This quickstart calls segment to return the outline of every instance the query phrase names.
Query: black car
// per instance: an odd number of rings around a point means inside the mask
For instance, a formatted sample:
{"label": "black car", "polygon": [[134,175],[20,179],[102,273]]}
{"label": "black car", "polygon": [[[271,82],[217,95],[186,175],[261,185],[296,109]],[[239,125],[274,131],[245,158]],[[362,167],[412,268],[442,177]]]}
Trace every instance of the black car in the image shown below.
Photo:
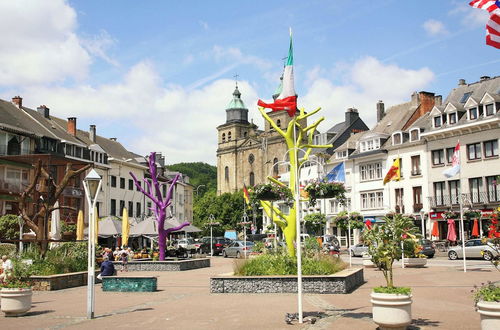
{"label": "black car", "polygon": [[[212,243],[213,255],[217,255],[221,254],[223,249],[233,242],[229,239],[224,237],[212,237]],[[203,237],[200,241],[204,243],[203,246],[203,252],[205,253],[209,253],[211,252],[210,247],[211,237]]]}
{"label": "black car", "polygon": [[429,258],[433,258],[435,254],[435,247],[431,240],[425,239],[421,239],[419,242],[422,247],[422,249],[421,253],[428,257]]}

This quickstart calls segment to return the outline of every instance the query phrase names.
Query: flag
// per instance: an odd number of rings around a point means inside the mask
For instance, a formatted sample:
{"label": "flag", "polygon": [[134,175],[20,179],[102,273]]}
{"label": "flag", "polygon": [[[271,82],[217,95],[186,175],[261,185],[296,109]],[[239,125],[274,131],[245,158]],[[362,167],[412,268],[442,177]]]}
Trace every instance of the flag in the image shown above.
{"label": "flag", "polygon": [[455,147],[452,159],[452,167],[443,171],[443,175],[448,178],[450,178],[454,176],[459,173],[460,169],[460,145],[458,141]]}
{"label": "flag", "polygon": [[243,195],[245,202],[248,206],[250,205],[250,201],[249,194],[248,190],[245,184],[244,183],[243,190]]}
{"label": "flag", "polygon": [[326,178],[327,182],[345,182],[345,170],[344,161],[336,166],[329,172],[325,178]]}
{"label": "flag", "polygon": [[486,25],[486,44],[496,48],[500,49],[500,0],[474,0],[469,3],[472,7],[485,10],[490,13],[490,18]]}
{"label": "flag", "polygon": [[384,178],[383,182],[384,186],[387,182],[392,181],[399,181],[401,176],[400,173],[400,159],[398,158],[396,158],[393,162],[392,166],[391,166],[386,175]]}
{"label": "flag", "polygon": [[283,86],[280,94],[273,103],[266,103],[261,100],[258,100],[258,106],[272,109],[272,111],[286,110],[290,117],[292,117],[295,115],[297,108],[297,98],[294,87],[293,59],[292,33],[290,28],[290,40],[289,51],[286,64],[284,69],[283,78]]}

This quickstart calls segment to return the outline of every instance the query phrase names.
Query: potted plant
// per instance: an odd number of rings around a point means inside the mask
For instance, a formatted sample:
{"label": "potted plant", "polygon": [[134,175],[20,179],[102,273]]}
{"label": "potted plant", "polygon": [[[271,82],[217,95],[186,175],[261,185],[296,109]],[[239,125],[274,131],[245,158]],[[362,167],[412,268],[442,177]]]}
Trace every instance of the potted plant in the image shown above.
{"label": "potted plant", "polygon": [[304,222],[306,229],[309,234],[315,235],[320,232],[322,232],[323,229],[326,223],[326,218],[325,214],[319,213],[313,213],[306,215],[304,218]]}
{"label": "potted plant", "polygon": [[457,212],[453,211],[447,211],[443,213],[443,216],[447,219],[458,219],[460,216],[461,215]]}
{"label": "potted plant", "polygon": [[343,183],[339,182],[324,182],[317,180],[312,180],[305,186],[304,191],[308,194],[309,198],[309,203],[312,207],[316,205],[316,200],[318,199],[335,198],[341,201],[345,200],[345,193],[346,191]]}
{"label": "potted plant", "polygon": [[481,211],[479,210],[465,210],[463,214],[466,218],[471,220],[472,219],[479,219],[481,216]]}
{"label": "potted plant", "polygon": [[371,295],[371,300],[373,307],[373,320],[381,329],[388,328],[399,328],[403,329],[411,323],[411,306],[412,300],[411,289],[407,287],[395,287],[393,278],[393,264],[395,260],[400,260],[402,253],[402,248],[401,244],[405,237],[416,234],[417,230],[412,220],[399,214],[394,214],[394,217],[385,217],[385,223],[378,223],[364,233],[364,240],[368,245],[368,251],[372,258],[373,263],[381,270],[386,281],[386,286],[375,287]]}
{"label": "potted plant", "polygon": [[403,243],[403,253],[404,251],[403,260],[405,267],[424,267],[427,262],[427,257],[423,254],[421,252],[423,248],[418,242],[417,237],[411,237],[404,240]]}
{"label": "potted plant", "polygon": [[266,183],[255,186],[252,192],[252,197],[259,200],[270,201],[274,201],[281,200],[285,201],[285,203],[289,205],[293,205],[294,201],[294,197],[292,193],[288,187],[283,185],[279,185],[274,183]]}
{"label": "potted plant", "polygon": [[63,223],[61,226],[61,229],[62,235],[64,239],[69,240],[76,238],[76,224],[68,224],[64,222]]}
{"label": "potted plant", "polygon": [[31,275],[30,265],[20,260],[16,260],[13,264],[13,268],[10,276],[6,278],[5,282],[0,283],[1,310],[7,317],[14,316],[22,316],[31,309],[32,297],[32,290],[29,278]]}

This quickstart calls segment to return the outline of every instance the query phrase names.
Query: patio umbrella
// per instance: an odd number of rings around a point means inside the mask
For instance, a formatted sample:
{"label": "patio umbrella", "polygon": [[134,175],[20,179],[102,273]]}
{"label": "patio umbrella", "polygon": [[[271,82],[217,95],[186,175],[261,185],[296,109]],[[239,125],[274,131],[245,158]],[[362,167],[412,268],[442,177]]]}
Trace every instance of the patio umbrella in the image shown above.
{"label": "patio umbrella", "polygon": [[97,208],[94,208],[94,213],[95,229],[95,233],[94,240],[95,244],[98,244],[98,240],[99,226],[99,220]]}
{"label": "patio umbrella", "polygon": [[478,237],[479,235],[479,228],[478,219],[474,219],[474,222],[472,232],[472,236],[474,236]]}
{"label": "patio umbrella", "polygon": [[157,225],[156,218],[154,217],[148,217],[143,220],[132,225],[130,227],[129,237],[145,236],[145,235],[149,236],[153,236],[158,235]]}
{"label": "patio umbrella", "polygon": [[456,234],[455,225],[455,221],[452,219],[450,219],[446,222],[448,222],[448,227],[447,240],[452,241],[450,242],[455,242],[457,237]]}
{"label": "patio umbrella", "polygon": [[130,226],[128,216],[128,212],[126,208],[123,208],[122,223],[122,246],[126,246],[128,245],[128,241],[130,229]]}
{"label": "patio umbrella", "polygon": [[76,239],[79,240],[83,240],[84,238],[84,224],[83,211],[81,210],[79,210],[77,218],[77,228],[76,235],[77,235]]}
{"label": "patio umbrella", "polygon": [[435,237],[439,237],[439,230],[438,221],[434,221],[432,231],[432,236]]}
{"label": "patio umbrella", "polygon": [[366,220],[365,224],[368,230],[369,228],[369,231],[372,227],[372,222],[370,220]]}
{"label": "patio umbrella", "polygon": [[53,207],[58,208],[52,212],[51,219],[51,224],[50,237],[54,240],[60,240],[61,238],[61,232],[60,215],[59,204],[57,200]]}

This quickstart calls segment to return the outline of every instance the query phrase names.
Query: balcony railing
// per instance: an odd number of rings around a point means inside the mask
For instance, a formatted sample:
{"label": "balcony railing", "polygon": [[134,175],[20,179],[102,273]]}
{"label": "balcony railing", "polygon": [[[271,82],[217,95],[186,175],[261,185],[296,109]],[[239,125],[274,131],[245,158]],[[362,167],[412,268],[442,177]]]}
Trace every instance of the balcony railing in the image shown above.
{"label": "balcony railing", "polygon": [[[463,204],[465,206],[477,204],[495,204],[500,202],[500,191],[478,191],[480,192],[468,193],[462,193]],[[431,208],[452,206],[454,205],[458,205],[460,201],[458,195],[446,195],[442,196],[432,196],[428,197],[429,203]]]}

